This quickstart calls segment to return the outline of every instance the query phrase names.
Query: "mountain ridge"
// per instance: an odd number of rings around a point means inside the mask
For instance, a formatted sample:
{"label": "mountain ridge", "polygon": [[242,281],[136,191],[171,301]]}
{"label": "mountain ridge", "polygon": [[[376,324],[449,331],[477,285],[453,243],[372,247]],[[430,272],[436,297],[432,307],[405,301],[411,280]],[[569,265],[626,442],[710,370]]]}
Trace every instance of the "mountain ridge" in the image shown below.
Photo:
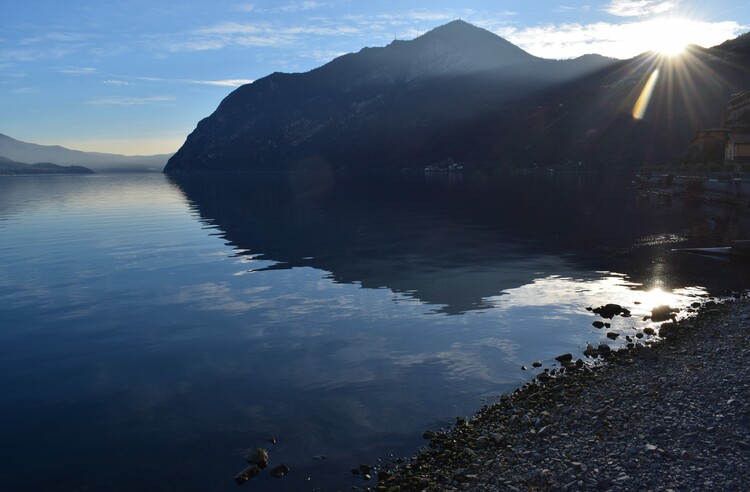
{"label": "mountain ridge", "polygon": [[157,172],[162,170],[166,162],[172,154],[126,156],[126,155],[95,152],[88,152],[70,149],[57,145],[43,145],[21,141],[4,134],[0,133],[0,156],[16,162],[48,162],[63,166],[84,166],[98,172],[124,172],[141,171]]}
{"label": "mountain ridge", "polygon": [[45,162],[30,164],[14,161],[0,156],[0,175],[27,175],[50,174],[92,174],[92,170],[82,166],[61,166],[53,163]]}
{"label": "mountain ridge", "polygon": [[[651,71],[660,66],[667,72],[667,61],[649,53],[625,61],[590,55],[571,60],[551,60],[534,57],[495,34],[461,21],[454,21],[409,41],[394,41],[385,47],[367,48],[342,56],[309,72],[296,74],[273,73],[230,93],[210,116],[201,120],[165,168],[165,172],[276,170],[309,165],[335,168],[377,169],[425,166],[448,160],[487,166],[529,166],[579,162],[594,166],[617,164],[638,167],[670,159],[695,129],[687,125],[712,125],[712,106],[722,104],[735,87],[750,86],[750,75],[734,59],[712,69],[727,76],[719,83],[700,81],[695,114],[685,114],[685,108],[675,108],[675,102],[688,96],[664,91],[682,91],[659,81],[656,99],[644,120],[635,122],[630,112]],[[717,48],[706,52],[690,51],[708,70],[723,55],[736,57],[744,55]],[[660,149],[647,139],[665,139],[668,145]],[[676,117],[674,122],[663,122],[662,113]]]}

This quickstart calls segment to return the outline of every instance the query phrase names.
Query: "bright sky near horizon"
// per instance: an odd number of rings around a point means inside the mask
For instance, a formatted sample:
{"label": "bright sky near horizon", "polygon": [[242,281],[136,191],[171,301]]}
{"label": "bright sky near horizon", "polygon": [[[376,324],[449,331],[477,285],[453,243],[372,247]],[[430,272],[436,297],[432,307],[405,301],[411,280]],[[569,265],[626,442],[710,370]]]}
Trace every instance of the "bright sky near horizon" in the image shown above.
{"label": "bright sky near horizon", "polygon": [[175,152],[200,119],[209,115],[226,95],[237,86],[277,71],[304,72],[326,63],[337,56],[369,46],[385,46],[394,39],[411,39],[431,29],[458,18],[492,31],[537,56],[548,58],[569,58],[592,52],[618,58],[629,58],[646,51],[690,43],[710,47],[750,30],[750,0],[532,0],[520,1],[488,0],[445,0],[398,2],[387,0],[209,0],[124,0],[115,2],[83,0],[28,0],[3,4],[0,17],[0,133],[29,142],[60,145],[80,150],[132,154],[149,154]]}

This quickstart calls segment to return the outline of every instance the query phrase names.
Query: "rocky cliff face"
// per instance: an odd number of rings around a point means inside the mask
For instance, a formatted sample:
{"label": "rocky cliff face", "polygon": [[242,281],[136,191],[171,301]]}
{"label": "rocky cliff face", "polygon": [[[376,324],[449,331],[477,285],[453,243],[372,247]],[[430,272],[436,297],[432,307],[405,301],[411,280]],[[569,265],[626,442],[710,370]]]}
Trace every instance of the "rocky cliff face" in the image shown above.
{"label": "rocky cliff face", "polygon": [[[323,165],[328,167],[355,169],[421,167],[446,160],[483,165],[555,165],[566,162],[604,163],[619,160],[638,166],[669,157],[688,144],[695,125],[716,125],[710,120],[719,113],[726,96],[749,79],[736,62],[722,64],[717,54],[695,49],[695,57],[709,70],[727,74],[723,80],[692,81],[684,86],[666,80],[660,81],[653,106],[646,121],[634,121],[630,112],[647,77],[661,61],[647,55],[623,62],[592,55],[565,61],[539,59],[494,34],[461,21],[453,21],[411,41],[395,41],[384,48],[367,48],[338,58],[317,69],[301,74],[275,73],[234,90],[211,116],[201,121],[180,150],[169,161],[164,172],[275,170],[292,166]],[[683,118],[690,96],[703,104],[692,104],[691,116]],[[685,87],[696,87],[694,96],[666,91],[686,91]]]}

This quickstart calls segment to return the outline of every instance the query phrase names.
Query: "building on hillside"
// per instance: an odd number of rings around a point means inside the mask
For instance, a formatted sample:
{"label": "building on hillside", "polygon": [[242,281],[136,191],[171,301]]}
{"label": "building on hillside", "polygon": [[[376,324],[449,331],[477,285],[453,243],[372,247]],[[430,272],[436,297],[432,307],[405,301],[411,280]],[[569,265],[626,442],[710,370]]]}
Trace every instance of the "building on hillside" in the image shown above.
{"label": "building on hillside", "polygon": [[745,162],[750,162],[750,133],[730,133],[725,146],[725,161],[734,163]]}
{"label": "building on hillside", "polygon": [[691,144],[693,146],[701,150],[706,150],[711,149],[718,145],[724,145],[729,134],[730,130],[725,128],[714,128],[712,129],[702,129],[697,132]]}
{"label": "building on hillside", "polygon": [[722,120],[722,126],[725,128],[746,128],[750,127],[750,90],[746,90],[732,95],[727,104]]}
{"label": "building on hillside", "polygon": [[690,163],[719,164],[723,161],[727,164],[733,163],[737,164],[748,161],[748,148],[746,142],[750,133],[750,89],[731,95],[722,116],[721,127],[704,129],[699,130],[694,137],[686,154],[683,162]]}

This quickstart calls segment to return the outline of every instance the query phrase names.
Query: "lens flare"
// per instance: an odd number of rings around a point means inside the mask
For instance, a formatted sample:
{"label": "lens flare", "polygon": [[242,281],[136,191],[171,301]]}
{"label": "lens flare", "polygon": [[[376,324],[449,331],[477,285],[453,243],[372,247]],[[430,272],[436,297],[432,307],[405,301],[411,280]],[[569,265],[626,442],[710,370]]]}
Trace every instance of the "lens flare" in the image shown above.
{"label": "lens flare", "polygon": [[659,76],[659,70],[655,69],[651,74],[633,108],[632,114],[634,119],[640,120],[644,118],[646,111]]}

